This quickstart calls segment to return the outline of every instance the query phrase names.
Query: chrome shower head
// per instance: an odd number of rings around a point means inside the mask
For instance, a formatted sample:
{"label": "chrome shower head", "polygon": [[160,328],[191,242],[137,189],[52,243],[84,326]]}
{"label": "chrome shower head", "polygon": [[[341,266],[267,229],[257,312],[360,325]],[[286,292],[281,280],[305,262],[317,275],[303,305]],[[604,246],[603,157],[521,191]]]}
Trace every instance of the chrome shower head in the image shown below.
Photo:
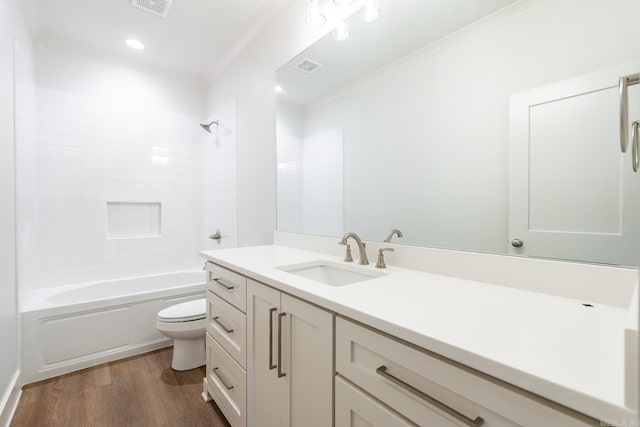
{"label": "chrome shower head", "polygon": [[203,129],[209,133],[212,133],[211,128],[211,126],[215,124],[217,127],[219,124],[220,123],[216,120],[217,121],[213,121],[208,124],[200,124],[200,125]]}

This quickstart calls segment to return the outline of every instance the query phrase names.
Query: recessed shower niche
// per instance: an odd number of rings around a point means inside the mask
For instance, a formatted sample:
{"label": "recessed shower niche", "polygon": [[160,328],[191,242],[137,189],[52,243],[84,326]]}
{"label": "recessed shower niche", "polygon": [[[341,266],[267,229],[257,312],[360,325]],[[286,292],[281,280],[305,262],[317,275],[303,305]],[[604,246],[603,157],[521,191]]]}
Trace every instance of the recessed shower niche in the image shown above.
{"label": "recessed shower niche", "polygon": [[106,238],[111,239],[157,237],[161,236],[161,203],[157,202],[106,202]]}

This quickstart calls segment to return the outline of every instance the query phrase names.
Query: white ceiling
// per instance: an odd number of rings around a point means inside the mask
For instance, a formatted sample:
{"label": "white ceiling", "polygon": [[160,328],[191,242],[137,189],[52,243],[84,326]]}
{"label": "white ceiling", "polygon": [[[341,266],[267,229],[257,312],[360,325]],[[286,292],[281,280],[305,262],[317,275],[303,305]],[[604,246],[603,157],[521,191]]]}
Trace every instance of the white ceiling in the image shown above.
{"label": "white ceiling", "polygon": [[[360,21],[355,14],[348,20],[351,34],[347,40],[340,42],[333,40],[330,34],[326,35],[279,70],[277,74],[278,84],[284,88],[284,92],[277,95],[279,100],[301,106],[313,103],[332,93],[338,88],[387,64],[457,31],[515,2],[517,0],[380,0],[380,15],[377,20],[369,23]],[[322,67],[311,74],[304,74],[293,67],[306,58],[321,63]]]}
{"label": "white ceiling", "polygon": [[[167,18],[159,17],[130,6],[130,0],[22,0],[35,36],[52,35],[76,41],[101,49],[135,58],[152,65],[207,79],[228,62],[241,45],[247,42],[288,0],[174,0]],[[123,44],[126,38],[135,38],[143,42],[147,48],[142,51],[135,51]]]}

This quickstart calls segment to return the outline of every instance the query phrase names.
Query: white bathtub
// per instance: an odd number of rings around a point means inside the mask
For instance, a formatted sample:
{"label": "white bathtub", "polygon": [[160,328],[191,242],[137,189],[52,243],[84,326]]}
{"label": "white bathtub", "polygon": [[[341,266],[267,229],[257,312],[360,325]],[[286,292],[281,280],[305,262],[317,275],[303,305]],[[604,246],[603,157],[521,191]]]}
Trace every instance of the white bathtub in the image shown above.
{"label": "white bathtub", "polygon": [[37,290],[25,296],[25,303],[22,308],[22,321],[23,359],[22,382],[28,383],[171,345],[170,341],[156,330],[157,312],[169,305],[205,297],[205,274],[201,271],[180,272]]}

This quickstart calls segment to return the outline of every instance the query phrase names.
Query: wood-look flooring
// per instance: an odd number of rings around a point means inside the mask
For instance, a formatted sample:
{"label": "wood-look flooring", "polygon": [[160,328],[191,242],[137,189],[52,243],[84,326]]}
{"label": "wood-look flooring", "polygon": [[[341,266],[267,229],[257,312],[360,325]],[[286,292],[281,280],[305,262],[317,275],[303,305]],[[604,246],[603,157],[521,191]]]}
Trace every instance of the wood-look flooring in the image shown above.
{"label": "wood-look flooring", "polygon": [[24,387],[22,396],[11,426],[18,427],[87,427],[91,426],[110,427],[202,426],[215,427],[230,426],[214,403],[205,403],[201,396],[205,371],[204,367],[180,373],[171,369],[172,347],[113,362],[28,385]]}

